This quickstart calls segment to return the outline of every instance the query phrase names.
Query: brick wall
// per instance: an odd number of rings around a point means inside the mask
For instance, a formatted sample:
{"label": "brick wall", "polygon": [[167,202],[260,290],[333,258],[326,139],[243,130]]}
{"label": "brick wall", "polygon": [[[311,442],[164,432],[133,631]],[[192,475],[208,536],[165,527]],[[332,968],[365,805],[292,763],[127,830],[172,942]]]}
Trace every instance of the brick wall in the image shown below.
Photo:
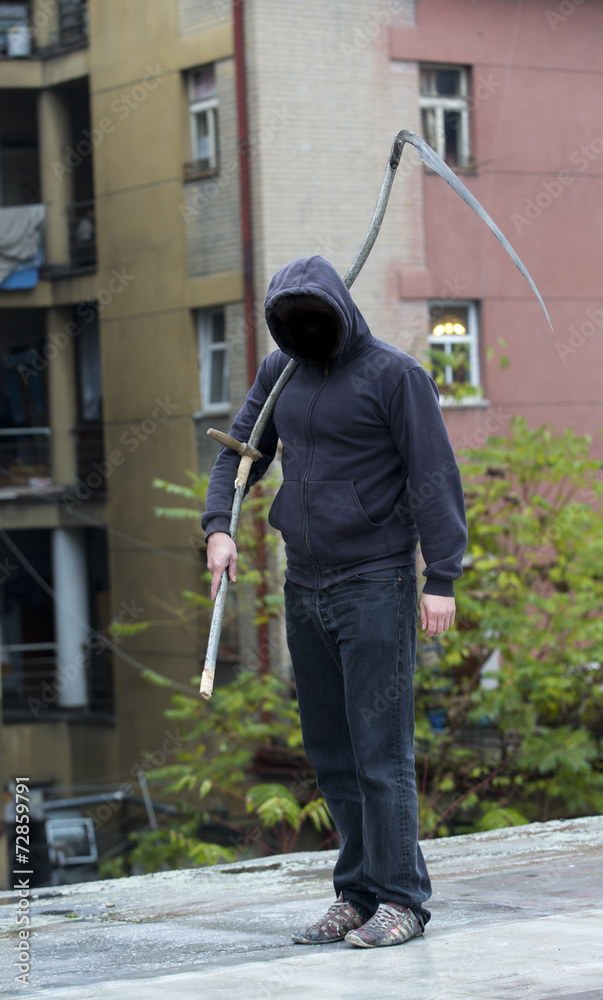
{"label": "brick wall", "polygon": [[237,146],[237,124],[234,59],[224,59],[216,63],[216,86],[218,98],[219,168],[217,175],[184,184],[183,212],[185,230],[189,276],[201,276],[240,268],[242,264],[238,157]]}
{"label": "brick wall", "polygon": [[[420,131],[417,64],[389,58],[389,27],[414,25],[414,4],[337,0],[325,5],[318,0],[257,0],[246,6],[246,46],[250,132],[258,150],[252,164],[254,253],[256,293],[260,310],[270,277],[279,267],[295,257],[318,253],[328,258],[343,276],[356,253],[370,223],[394,135],[402,128]],[[409,309],[401,305],[399,269],[425,266],[422,168],[417,154],[406,147],[379,238],[352,291],[375,335],[409,350],[426,329],[408,327]],[[262,356],[274,346],[262,323],[259,351]],[[417,306],[413,302],[411,311],[417,322]]]}
{"label": "brick wall", "polygon": [[231,14],[231,0],[178,0],[178,25],[180,37],[197,33],[222,24]]}

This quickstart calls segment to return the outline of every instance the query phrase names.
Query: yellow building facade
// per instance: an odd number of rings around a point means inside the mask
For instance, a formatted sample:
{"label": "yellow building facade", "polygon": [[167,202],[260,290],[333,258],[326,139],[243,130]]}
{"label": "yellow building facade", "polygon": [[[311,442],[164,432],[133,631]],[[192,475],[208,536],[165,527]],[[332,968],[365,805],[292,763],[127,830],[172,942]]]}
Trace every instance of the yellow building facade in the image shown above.
{"label": "yellow building facade", "polygon": [[[0,343],[4,410],[0,415],[0,521],[3,564],[2,647],[3,690],[0,775],[10,820],[11,780],[27,774],[41,799],[47,800],[101,789],[108,782],[139,794],[135,769],[146,752],[161,754],[177,746],[163,713],[171,692],[141,678],[145,666],[191,690],[190,678],[200,673],[198,644],[178,628],[153,628],[139,635],[115,639],[107,630],[112,620],[125,624],[170,617],[164,608],[182,605],[181,591],[198,588],[201,562],[189,535],[202,537],[200,527],[155,516],[153,507],[174,503],[152,485],[154,477],[186,484],[185,469],[196,469],[208,425],[228,425],[232,390],[240,397],[246,388],[245,361],[228,366],[224,340],[241,321],[243,290],[238,194],[235,77],[232,20],[209,4],[147,3],[142,0],[92,0],[88,3],[39,1],[11,6],[29,41],[29,53],[7,51],[16,26],[5,24],[4,49],[0,54],[0,241],[16,220],[26,226],[34,206],[44,205],[43,256],[31,287],[18,287],[29,259],[0,288]],[[218,152],[222,163],[234,163],[227,200],[203,193],[216,176]],[[209,350],[210,374],[204,401],[198,357]],[[7,885],[7,849],[0,850],[0,883]],[[51,814],[47,805],[39,810],[40,821]]]}

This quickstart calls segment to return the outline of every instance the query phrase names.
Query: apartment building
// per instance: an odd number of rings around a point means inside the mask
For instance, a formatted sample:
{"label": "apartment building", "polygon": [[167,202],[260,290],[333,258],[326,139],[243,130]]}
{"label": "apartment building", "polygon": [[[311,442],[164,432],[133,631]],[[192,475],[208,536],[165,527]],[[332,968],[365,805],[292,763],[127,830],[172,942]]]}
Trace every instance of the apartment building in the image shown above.
{"label": "apartment building", "polygon": [[[205,233],[205,249],[187,243],[182,211],[188,182],[216,170],[207,149],[219,99],[222,152],[236,151],[232,25],[229,19],[199,32],[181,3],[40,2],[0,5],[0,184],[0,243],[6,275],[0,286],[2,378],[0,433],[2,584],[2,786],[17,774],[29,776],[38,801],[38,821],[50,818],[49,799],[77,799],[61,816],[82,816],[81,790],[98,802],[112,776],[114,789],[140,794],[135,770],[146,751],[161,754],[170,743],[164,712],[170,695],[140,678],[145,666],[193,691],[189,679],[200,671],[197,645],[176,626],[113,642],[108,629],[112,620],[127,624],[170,616],[158,602],[180,606],[182,590],[198,588],[201,562],[182,524],[155,517],[153,505],[165,505],[165,495],[152,487],[153,477],[184,483],[186,468],[196,469],[201,395],[198,360],[200,343],[214,351],[214,368],[242,298],[240,243],[218,218],[215,233]],[[80,848],[64,847],[68,855],[86,857],[119,816],[113,809],[97,838],[83,822]],[[225,218],[237,232],[236,182]],[[226,419],[210,405],[213,422]]]}
{"label": "apartment building", "polygon": [[[429,347],[443,354],[443,409],[454,445],[481,444],[488,433],[505,434],[513,412],[595,434],[603,415],[598,385],[603,311],[597,279],[596,197],[603,147],[598,112],[597,29],[603,16],[598,4],[550,9],[546,0],[529,0],[516,9],[502,0],[390,0],[384,4],[211,0],[33,0],[0,4],[0,616],[2,655],[1,781],[10,799],[10,780],[27,773],[36,792],[40,863],[46,879],[94,873],[94,856],[121,849],[124,802],[142,803],[137,771],[147,752],[165,760],[178,744],[163,714],[171,693],[140,676],[145,667],[191,690],[190,679],[200,671],[198,643],[184,629],[160,626],[110,643],[109,624],[167,619],[185,591],[199,588],[198,526],[155,516],[153,507],[167,505],[153,478],[186,483],[185,469],[209,470],[216,452],[207,427],[228,428],[261,359],[273,346],[263,322],[263,297],[271,275],[291,258],[318,252],[343,274],[359,247],[371,217],[393,138],[401,127],[423,134],[478,197],[519,251],[545,298],[555,329],[552,334],[530,290],[486,228],[407,146],[379,238],[352,292],[375,334],[430,364]],[[287,661],[278,630],[256,632],[247,622],[245,646],[278,667]],[[49,870],[47,835],[59,842],[59,824],[44,823],[70,816],[81,843],[64,841],[61,876]],[[233,676],[227,656],[219,662],[216,684]],[[0,882],[9,857],[0,840]]]}

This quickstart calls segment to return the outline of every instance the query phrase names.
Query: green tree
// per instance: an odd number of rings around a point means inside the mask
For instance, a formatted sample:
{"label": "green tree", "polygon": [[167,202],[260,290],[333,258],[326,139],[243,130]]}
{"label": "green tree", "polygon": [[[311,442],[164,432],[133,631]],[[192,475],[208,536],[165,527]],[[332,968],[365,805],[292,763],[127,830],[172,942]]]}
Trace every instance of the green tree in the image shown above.
{"label": "green tree", "polygon": [[[435,643],[419,633],[419,660],[416,675],[416,749],[422,836],[431,837],[603,811],[603,539],[601,463],[589,458],[590,439],[544,426],[529,431],[524,419],[514,418],[507,438],[490,438],[485,445],[460,454],[469,529],[468,563],[457,585],[457,623]],[[162,830],[138,833],[132,857],[151,870],[167,865],[208,864],[234,857],[252,843],[266,841],[269,851],[292,851],[304,819],[331,840],[333,824],[304,754],[293,686],[276,676],[242,668],[233,682],[215,687],[211,702],[175,693],[166,715],[178,723],[186,743],[171,766],[149,771],[149,782],[170,782],[162,791],[176,795],[185,819]],[[259,542],[253,518],[266,517],[270,496],[256,494],[246,501],[238,542],[241,553],[239,582],[259,582],[254,548]],[[183,628],[196,628],[201,650],[205,645],[212,604],[207,594],[184,591],[185,607],[175,615]],[[278,753],[302,769],[302,778],[291,784],[257,782],[257,760]],[[234,849],[201,843],[196,832],[201,822],[219,821],[239,838]],[[189,501],[204,503],[207,478],[190,474],[191,488],[156,480],[155,486]],[[266,574],[266,595],[255,603],[258,618],[276,613],[282,596],[273,594]],[[199,519],[198,508],[155,508],[158,516]],[[230,800],[235,820],[221,818],[220,803]],[[495,650],[500,660],[498,669],[484,673],[484,667]],[[167,682],[150,671],[147,678],[156,683]]]}
{"label": "green tree", "polygon": [[[468,565],[457,585],[457,624],[431,651],[424,640],[417,676],[419,771],[422,794],[424,835],[447,834],[454,816],[456,831],[603,812],[603,769],[601,756],[603,729],[603,523],[599,502],[602,496],[601,463],[589,457],[590,438],[566,430],[558,434],[548,425],[529,431],[523,418],[515,417],[508,438],[490,438],[484,446],[461,453],[469,530]],[[499,668],[484,675],[484,666],[495,649],[500,657]]]}
{"label": "green tree", "polygon": [[[311,766],[304,753],[294,686],[278,676],[255,669],[240,668],[231,682],[215,685],[211,701],[175,692],[165,716],[178,723],[184,745],[175,756],[176,763],[147,771],[149,783],[161,784],[163,795],[176,796],[183,818],[155,830],[134,832],[130,837],[136,844],[128,859],[150,872],[168,867],[207,865],[232,860],[253,844],[262,844],[266,853],[291,851],[306,820],[330,842],[335,827],[323,797],[318,795]],[[276,537],[258,532],[258,519],[265,521],[277,480],[273,474],[252,490],[245,503],[237,537],[238,552],[237,591],[251,590],[256,625],[277,614],[283,602],[282,590],[273,593],[270,569],[258,556],[259,545],[276,546]],[[198,641],[200,655],[205,650],[213,606],[209,593],[210,573],[206,570],[200,575],[206,592],[182,591],[183,604],[175,609],[156,599],[169,616],[128,626],[112,625],[113,633],[127,635],[175,623]],[[200,511],[205,505],[208,477],[187,471],[190,487],[155,478],[153,485],[170,496],[185,499],[187,506],[154,506],[155,516],[199,522]],[[256,781],[260,761],[275,760],[296,774],[290,785]],[[198,830],[204,823],[220,824],[236,845],[228,848],[199,840]],[[234,604],[232,586],[228,595],[225,624],[242,610],[240,597]],[[169,687],[170,680],[150,670],[142,675],[151,683]],[[113,863],[105,868],[109,878],[123,874],[123,865]],[[188,536],[195,552],[203,548],[199,535]],[[232,818],[223,819],[224,803],[229,801]],[[198,686],[201,678],[197,675],[191,682]]]}

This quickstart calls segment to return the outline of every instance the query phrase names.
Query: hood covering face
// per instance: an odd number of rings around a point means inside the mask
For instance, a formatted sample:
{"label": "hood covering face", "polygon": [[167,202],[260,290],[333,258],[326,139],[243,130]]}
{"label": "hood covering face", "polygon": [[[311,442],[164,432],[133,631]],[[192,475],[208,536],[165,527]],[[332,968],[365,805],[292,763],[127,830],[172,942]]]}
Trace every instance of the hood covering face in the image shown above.
{"label": "hood covering face", "polygon": [[[365,320],[355,304],[345,283],[333,266],[319,255],[294,260],[279,270],[270,281],[265,301],[265,316],[270,333],[281,351],[298,362],[309,361],[315,363],[332,357],[339,362],[363,349],[374,340]],[[329,337],[325,326],[326,343],[322,352],[319,345],[308,352],[304,352],[301,340],[297,335],[292,339],[290,326],[285,327],[277,314],[293,295],[298,302],[300,296],[310,296],[313,301],[317,299],[335,314],[339,323],[339,337],[333,349],[333,338]]]}

